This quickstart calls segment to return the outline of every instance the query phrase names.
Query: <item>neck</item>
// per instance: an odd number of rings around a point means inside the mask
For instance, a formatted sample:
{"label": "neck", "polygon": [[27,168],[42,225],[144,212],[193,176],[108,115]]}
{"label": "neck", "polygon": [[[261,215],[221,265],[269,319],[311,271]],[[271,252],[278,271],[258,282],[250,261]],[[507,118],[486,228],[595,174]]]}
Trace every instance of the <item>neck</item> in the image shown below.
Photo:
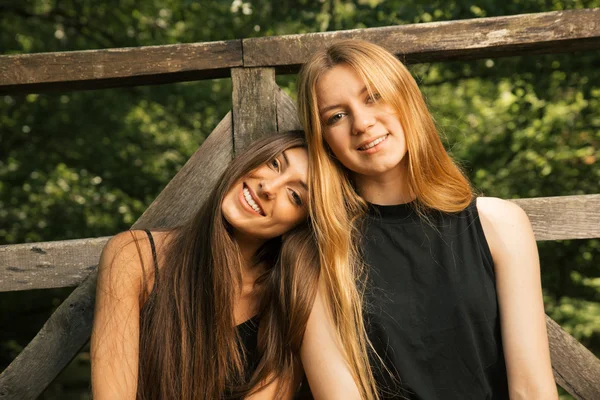
{"label": "neck", "polygon": [[255,256],[260,247],[264,244],[264,240],[260,239],[252,238],[245,237],[241,235],[235,235],[234,237],[240,249],[244,263],[242,273],[243,280],[246,281],[246,277],[251,277],[256,275],[257,271],[261,268],[261,264],[256,264],[255,260]]}
{"label": "neck", "polygon": [[416,196],[410,189],[408,183],[408,160],[406,157],[394,168],[383,173],[372,175],[363,175],[355,174],[354,179],[357,191],[362,198],[371,203],[381,205],[392,205],[408,203],[414,200]]}

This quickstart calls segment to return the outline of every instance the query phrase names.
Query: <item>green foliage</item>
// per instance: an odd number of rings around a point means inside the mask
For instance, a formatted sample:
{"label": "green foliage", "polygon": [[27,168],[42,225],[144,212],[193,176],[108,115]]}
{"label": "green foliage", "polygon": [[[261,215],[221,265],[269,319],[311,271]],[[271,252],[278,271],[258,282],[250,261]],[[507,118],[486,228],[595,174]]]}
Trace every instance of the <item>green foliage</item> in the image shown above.
{"label": "green foliage", "polygon": [[[0,244],[42,241],[110,235],[126,228],[135,221],[231,107],[229,79],[200,82],[82,92],[0,96]],[[468,62],[431,63],[411,66],[453,155],[462,162],[473,183],[483,194],[508,198],[600,193],[600,114],[600,57],[596,51],[554,55],[526,56]],[[600,0],[542,0],[474,1],[336,0],[227,1],[165,0],[102,2],[86,0],[5,0],[0,6],[0,51],[5,54],[63,51],[194,42],[452,20],[584,8],[600,7]],[[600,240],[539,243],[547,313],[591,350],[600,356]],[[1,360],[5,365],[23,347],[68,290],[0,294]],[[61,386],[79,370],[72,366],[46,394],[44,398],[69,398]],[[282,76],[277,81],[294,95],[294,77]],[[86,393],[85,375],[77,381]],[[84,354],[77,360],[87,366]]]}

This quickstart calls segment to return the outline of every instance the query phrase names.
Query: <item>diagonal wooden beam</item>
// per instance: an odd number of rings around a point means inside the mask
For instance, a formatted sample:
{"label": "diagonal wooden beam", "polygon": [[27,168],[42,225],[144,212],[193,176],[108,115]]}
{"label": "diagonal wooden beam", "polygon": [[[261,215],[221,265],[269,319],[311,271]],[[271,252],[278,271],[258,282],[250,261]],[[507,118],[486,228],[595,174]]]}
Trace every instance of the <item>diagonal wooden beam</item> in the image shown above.
{"label": "diagonal wooden beam", "polygon": [[577,400],[593,400],[600,399],[600,360],[574,338],[565,331],[554,321],[550,317],[546,316],[546,323],[548,334],[553,371],[556,382]]}
{"label": "diagonal wooden beam", "polygon": [[133,226],[133,228],[165,228],[174,227],[191,218],[204,202],[231,160],[233,156],[232,127],[232,113],[228,112],[227,114],[188,161],[151,204]]}

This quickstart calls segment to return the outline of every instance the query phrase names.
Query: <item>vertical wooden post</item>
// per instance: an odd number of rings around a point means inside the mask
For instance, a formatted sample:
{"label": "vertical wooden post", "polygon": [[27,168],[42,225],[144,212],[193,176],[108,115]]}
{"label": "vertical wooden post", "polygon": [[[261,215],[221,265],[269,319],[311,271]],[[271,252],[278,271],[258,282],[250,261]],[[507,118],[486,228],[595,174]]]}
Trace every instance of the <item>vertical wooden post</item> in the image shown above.
{"label": "vertical wooden post", "polygon": [[277,119],[278,131],[282,132],[290,130],[300,130],[302,127],[298,117],[297,107],[294,101],[282,89],[278,87],[276,93],[277,99],[276,103],[277,107]]}
{"label": "vertical wooden post", "polygon": [[277,116],[276,95],[278,88],[275,81],[275,68],[232,68],[231,72],[232,80],[233,134],[234,153],[236,154],[253,141],[266,135],[277,132]]}

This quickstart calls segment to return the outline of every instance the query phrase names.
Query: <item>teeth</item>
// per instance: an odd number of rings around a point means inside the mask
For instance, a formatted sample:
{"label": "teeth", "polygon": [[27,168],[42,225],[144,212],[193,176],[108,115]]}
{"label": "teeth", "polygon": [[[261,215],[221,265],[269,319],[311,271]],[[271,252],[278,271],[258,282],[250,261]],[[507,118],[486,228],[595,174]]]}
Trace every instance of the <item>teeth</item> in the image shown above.
{"label": "teeth", "polygon": [[379,138],[368,144],[361,147],[360,150],[366,150],[371,148],[375,146],[383,141],[387,138],[387,135],[384,136]]}
{"label": "teeth", "polygon": [[262,215],[263,213],[261,209],[254,200],[250,194],[249,189],[245,187],[244,186],[243,193],[243,194],[247,202],[253,210]]}

